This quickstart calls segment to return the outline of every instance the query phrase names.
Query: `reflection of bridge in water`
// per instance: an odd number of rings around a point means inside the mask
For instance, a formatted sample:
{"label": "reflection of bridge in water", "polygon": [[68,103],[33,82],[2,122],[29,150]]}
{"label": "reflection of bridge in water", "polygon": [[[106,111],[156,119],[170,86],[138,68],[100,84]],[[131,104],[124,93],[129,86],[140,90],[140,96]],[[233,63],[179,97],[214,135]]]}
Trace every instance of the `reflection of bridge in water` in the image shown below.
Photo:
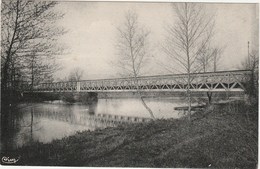
{"label": "reflection of bridge in water", "polygon": [[[174,74],[170,75],[148,76],[138,77],[137,82],[132,78],[103,79],[95,80],[85,80],[77,82],[66,82],[46,83],[42,83],[38,85],[33,87],[34,92],[97,92],[130,91],[135,91],[137,88],[137,84],[140,91],[186,91],[188,87],[187,83],[188,79],[188,74]],[[251,78],[252,72],[248,70],[238,70],[234,71],[221,71],[217,72],[195,73],[190,74],[191,79],[190,90],[193,91],[210,91],[214,92],[225,91],[232,91],[236,92],[245,90],[245,83]],[[29,91],[30,85],[28,84],[22,84],[19,88],[24,91]]]}
{"label": "reflection of bridge in water", "polygon": [[78,118],[74,115],[71,113],[66,114],[59,112],[55,112],[46,111],[42,112],[39,112],[35,113],[35,117],[38,118],[42,117],[54,120],[65,122],[67,122],[71,124],[87,126],[94,129],[99,128],[112,127],[116,126],[120,124],[126,124],[143,122],[147,122],[151,120],[150,118],[135,117],[125,116],[118,115],[104,114],[91,115],[87,113],[81,113]]}

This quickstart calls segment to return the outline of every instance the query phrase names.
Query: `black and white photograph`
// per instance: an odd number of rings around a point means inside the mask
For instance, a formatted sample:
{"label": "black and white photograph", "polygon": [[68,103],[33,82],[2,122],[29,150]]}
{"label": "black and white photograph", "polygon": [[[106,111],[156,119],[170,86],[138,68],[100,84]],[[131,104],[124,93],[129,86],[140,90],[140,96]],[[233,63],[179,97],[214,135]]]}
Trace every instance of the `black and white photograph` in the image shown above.
{"label": "black and white photograph", "polygon": [[86,167],[177,168],[216,168],[253,169],[258,168],[258,157],[259,57],[259,1],[241,2],[223,1],[113,1],[61,0],[1,0],[1,136],[0,147],[2,167],[14,166],[71,167]]}

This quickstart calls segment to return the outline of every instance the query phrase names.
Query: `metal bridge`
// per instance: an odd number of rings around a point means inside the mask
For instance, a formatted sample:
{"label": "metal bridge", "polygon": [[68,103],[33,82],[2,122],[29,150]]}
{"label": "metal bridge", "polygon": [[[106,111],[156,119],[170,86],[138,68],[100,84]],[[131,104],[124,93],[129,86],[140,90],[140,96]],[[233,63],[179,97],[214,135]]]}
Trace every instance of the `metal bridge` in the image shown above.
{"label": "metal bridge", "polygon": [[[38,85],[31,88],[29,84],[25,84],[21,85],[22,90],[26,92],[32,91],[35,92],[116,92],[135,91],[139,88],[139,91],[186,91],[188,87],[188,74],[171,74],[169,75],[147,76],[138,77],[136,81],[134,78],[122,78],[108,79],[88,80],[84,80],[76,82],[65,82],[45,83],[41,83]],[[236,70],[234,71],[222,71],[214,72],[198,73],[194,73],[190,74],[191,82],[190,86],[190,90],[195,92],[200,91],[210,91],[214,92],[225,91],[245,91],[245,84],[251,77],[253,71],[247,70]]]}

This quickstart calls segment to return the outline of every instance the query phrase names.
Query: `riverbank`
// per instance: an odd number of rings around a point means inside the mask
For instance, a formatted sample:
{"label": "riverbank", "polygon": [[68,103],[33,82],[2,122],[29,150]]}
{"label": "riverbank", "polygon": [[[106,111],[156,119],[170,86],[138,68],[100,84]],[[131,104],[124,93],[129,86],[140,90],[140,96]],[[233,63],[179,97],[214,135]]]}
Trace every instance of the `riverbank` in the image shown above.
{"label": "riverbank", "polygon": [[258,123],[257,104],[254,106],[248,106],[241,102],[228,104],[219,106],[212,106],[205,111],[193,114],[190,122],[185,118],[170,120],[158,120],[145,123],[133,124],[100,130],[92,132],[86,131],[60,140],[56,140],[48,144],[34,143],[23,147],[14,152],[10,152],[4,156],[20,158],[16,165],[66,166],[85,166],[114,167],[192,167],[203,168],[207,167],[220,168],[255,168],[257,161],[257,151]]}

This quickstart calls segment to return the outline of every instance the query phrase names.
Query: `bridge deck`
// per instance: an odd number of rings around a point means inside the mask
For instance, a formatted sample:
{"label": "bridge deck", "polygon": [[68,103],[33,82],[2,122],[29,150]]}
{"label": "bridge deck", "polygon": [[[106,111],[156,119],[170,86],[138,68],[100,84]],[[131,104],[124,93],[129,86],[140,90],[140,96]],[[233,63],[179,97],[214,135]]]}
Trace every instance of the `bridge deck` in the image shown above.
{"label": "bridge deck", "polygon": [[[188,79],[188,74],[174,74],[170,75],[147,76],[139,77],[135,80],[134,78],[124,78],[108,79],[88,80],[84,80],[76,82],[67,82],[45,83],[41,83],[38,85],[33,87],[33,92],[96,92],[131,91],[135,91],[138,89],[141,91],[186,91],[188,87],[187,83]],[[252,72],[248,70],[240,70],[238,71],[222,71],[218,72],[196,73],[190,75],[191,79],[190,90],[193,91],[216,91],[214,92],[223,91],[245,91],[245,83],[250,79]],[[29,84],[23,84],[21,87],[23,91],[30,91],[29,89],[31,88]]]}

